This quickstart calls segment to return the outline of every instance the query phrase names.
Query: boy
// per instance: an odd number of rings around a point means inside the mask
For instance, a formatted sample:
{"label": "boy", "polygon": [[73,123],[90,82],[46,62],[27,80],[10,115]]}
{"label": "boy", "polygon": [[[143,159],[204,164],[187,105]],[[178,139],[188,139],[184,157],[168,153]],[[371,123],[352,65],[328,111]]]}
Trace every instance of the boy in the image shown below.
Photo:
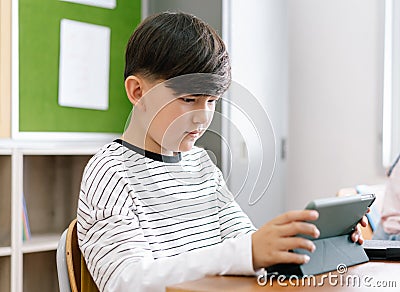
{"label": "boy", "polygon": [[[303,248],[312,251],[316,248],[310,240],[294,236],[301,233],[318,238],[319,232],[314,225],[303,221],[314,220],[319,216],[316,211],[292,211],[279,216],[257,230],[240,208],[227,188],[221,173],[211,161],[205,151],[194,146],[195,141],[201,136],[210,124],[217,99],[229,86],[231,77],[229,60],[225,45],[215,31],[196,17],[182,13],[162,13],[148,18],[140,24],[129,40],[126,51],[125,85],[127,96],[134,106],[132,117],[123,137],[105,146],[90,160],[83,175],[78,210],[78,230],[79,244],[89,270],[101,291],[163,291],[166,285],[200,278],[206,275],[228,274],[251,275],[260,269],[278,263],[306,263],[309,257],[289,252],[293,248]],[[354,232],[352,240],[362,242],[358,232]]]}

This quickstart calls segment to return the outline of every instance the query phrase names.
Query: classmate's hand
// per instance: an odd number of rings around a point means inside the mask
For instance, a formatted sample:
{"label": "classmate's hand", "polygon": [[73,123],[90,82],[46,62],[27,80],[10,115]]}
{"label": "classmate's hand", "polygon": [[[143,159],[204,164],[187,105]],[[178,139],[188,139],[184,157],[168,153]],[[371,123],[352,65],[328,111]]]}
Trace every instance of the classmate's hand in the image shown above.
{"label": "classmate's hand", "polygon": [[303,238],[294,236],[298,234],[302,234],[311,236],[317,238],[320,234],[318,229],[312,224],[303,221],[317,220],[318,216],[318,212],[314,210],[302,210],[300,211],[290,211],[279,216],[264,225],[252,235],[252,245],[253,267],[255,270],[273,265],[279,263],[293,263],[302,264],[310,261],[308,256],[295,253],[288,251],[298,248],[306,249],[312,252],[316,249],[313,241]]}
{"label": "classmate's hand", "polygon": [[[363,245],[364,239],[361,232],[361,227],[359,226],[366,227],[368,224],[368,220],[366,216],[364,215],[363,217],[356,226],[354,231],[351,236],[352,241]],[[368,213],[370,212],[370,208],[369,207],[366,213]]]}

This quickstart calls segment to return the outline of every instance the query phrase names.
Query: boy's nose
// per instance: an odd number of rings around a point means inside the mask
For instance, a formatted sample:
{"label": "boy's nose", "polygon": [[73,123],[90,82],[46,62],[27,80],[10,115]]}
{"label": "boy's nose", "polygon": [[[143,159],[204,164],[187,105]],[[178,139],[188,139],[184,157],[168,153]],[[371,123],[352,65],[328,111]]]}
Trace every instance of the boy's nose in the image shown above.
{"label": "boy's nose", "polygon": [[207,124],[211,117],[212,113],[212,111],[203,109],[199,109],[194,111],[193,112],[193,122],[196,124]]}

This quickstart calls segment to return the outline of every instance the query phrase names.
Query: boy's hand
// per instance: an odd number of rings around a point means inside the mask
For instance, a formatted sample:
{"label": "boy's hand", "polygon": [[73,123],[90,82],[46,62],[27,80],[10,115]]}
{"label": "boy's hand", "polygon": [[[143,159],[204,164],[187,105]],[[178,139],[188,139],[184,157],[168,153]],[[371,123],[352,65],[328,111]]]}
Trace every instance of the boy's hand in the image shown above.
{"label": "boy's hand", "polygon": [[[355,228],[354,232],[352,233],[351,238],[353,241],[354,242],[361,244],[363,244],[364,240],[364,239],[361,232],[361,227],[359,226],[366,227],[368,224],[368,220],[366,216],[364,215]],[[368,213],[370,212],[370,208],[369,207],[366,213]]]}
{"label": "boy's hand", "polygon": [[300,211],[290,211],[279,216],[264,225],[252,235],[252,247],[253,267],[255,270],[273,265],[279,263],[293,263],[302,264],[309,261],[308,255],[302,255],[288,251],[298,248],[306,249],[313,253],[315,246],[311,240],[294,236],[300,234],[308,235],[318,239],[320,232],[313,224],[305,222],[318,219],[318,212],[314,210],[302,210]]}

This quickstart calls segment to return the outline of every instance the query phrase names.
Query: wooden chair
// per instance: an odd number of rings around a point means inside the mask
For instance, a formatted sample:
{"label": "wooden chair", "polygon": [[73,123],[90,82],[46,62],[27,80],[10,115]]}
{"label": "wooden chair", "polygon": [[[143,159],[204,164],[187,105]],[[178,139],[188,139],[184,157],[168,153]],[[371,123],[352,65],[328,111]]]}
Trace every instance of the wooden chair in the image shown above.
{"label": "wooden chair", "polygon": [[[95,292],[99,291],[88,270],[85,262],[78,245],[77,228],[77,221],[75,218],[70,224],[66,231],[66,237],[64,233],[60,240],[59,246],[57,250],[57,267],[59,276],[60,291],[62,292],[66,290],[68,286],[61,282],[63,277],[60,277],[63,273],[62,268],[63,270],[63,255],[59,255],[59,251],[61,253],[65,250],[65,259],[69,282],[70,291],[75,292]],[[65,248],[63,247],[65,243]]]}

